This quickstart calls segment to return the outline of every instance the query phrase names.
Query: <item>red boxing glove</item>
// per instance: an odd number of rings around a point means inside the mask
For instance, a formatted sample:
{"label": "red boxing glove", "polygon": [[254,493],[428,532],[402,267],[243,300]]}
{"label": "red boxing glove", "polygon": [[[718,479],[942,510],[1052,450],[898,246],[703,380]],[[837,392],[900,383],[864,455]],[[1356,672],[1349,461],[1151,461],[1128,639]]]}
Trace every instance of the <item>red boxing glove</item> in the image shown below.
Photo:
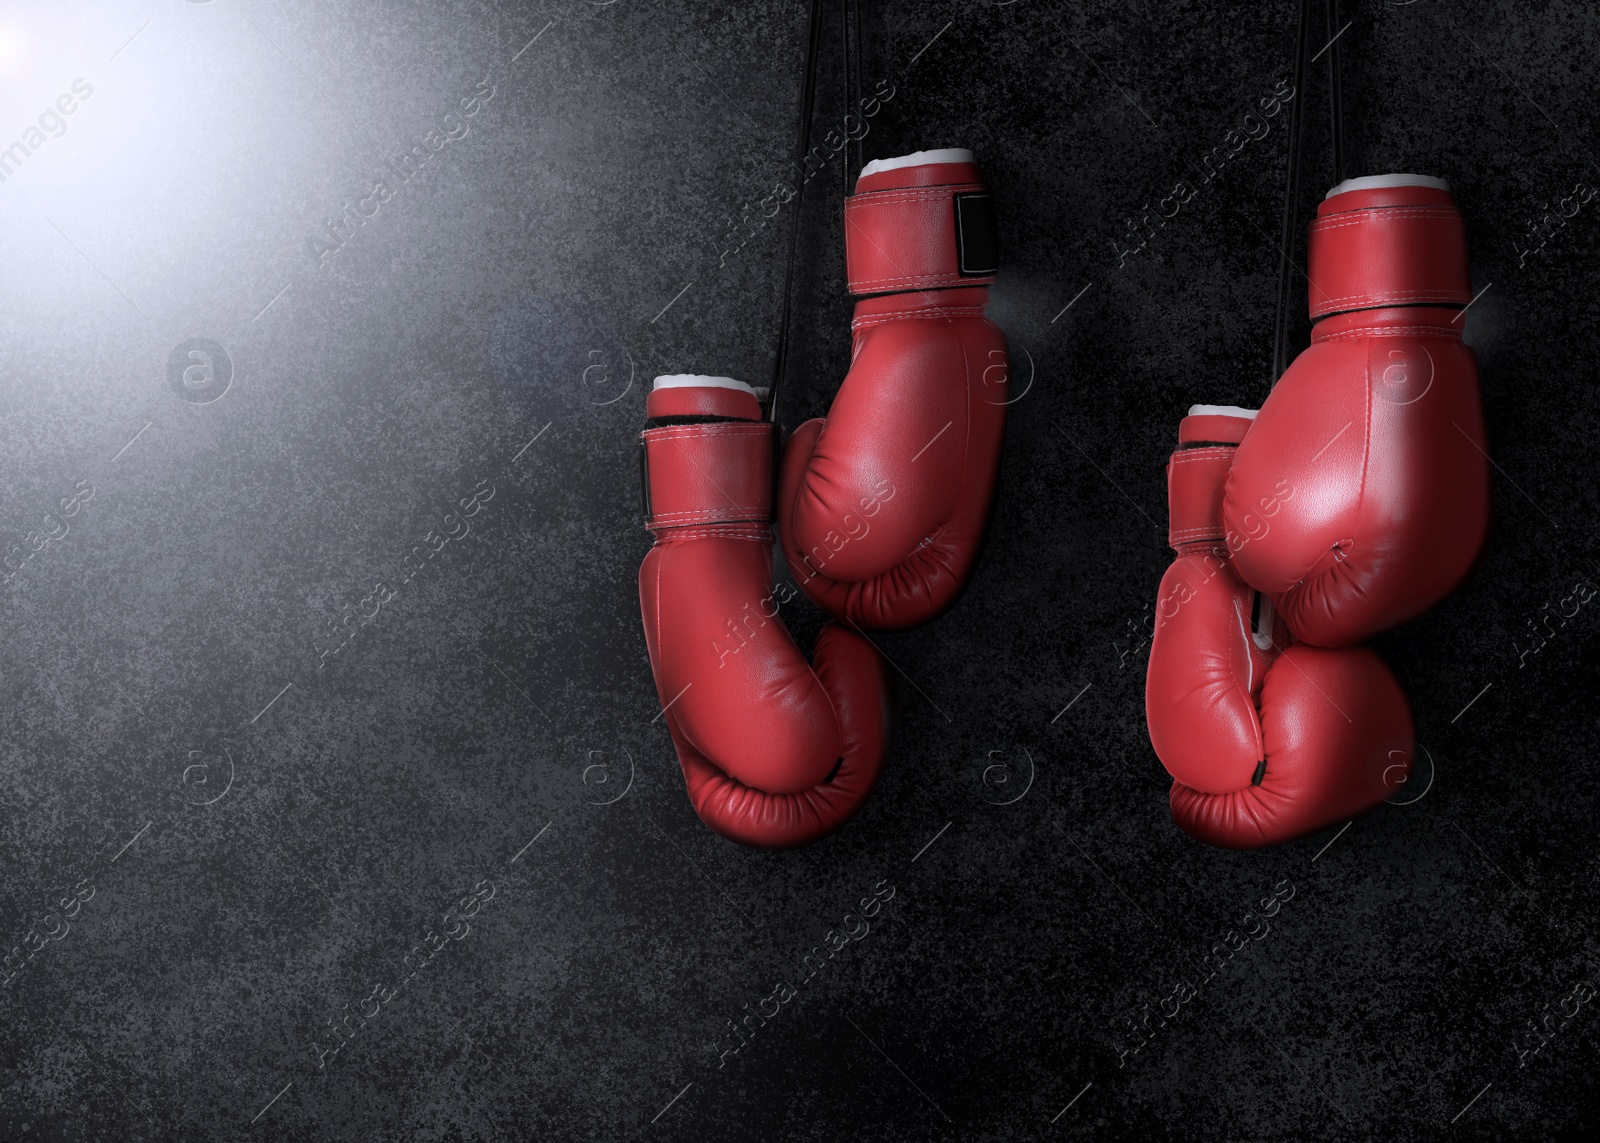
{"label": "red boxing glove", "polygon": [[878,655],[866,638],[830,623],[819,636],[812,670],[778,616],[772,582],[771,506],[774,434],[749,386],[727,378],[661,377],[648,397],[648,426],[642,434],[647,523],[656,540],[640,568],[640,597],[646,640],[657,689],[695,810],[707,825],[729,839],[752,846],[778,848],[806,844],[837,830],[856,812],[878,780],[890,737],[890,681]]}
{"label": "red boxing glove", "polygon": [[1256,592],[1237,575],[1229,555],[1237,537],[1223,535],[1223,482],[1251,423],[1248,410],[1196,406],[1180,425],[1180,444],[1169,465],[1170,542],[1179,555],[1162,579],[1147,676],[1146,711],[1152,746],[1174,780],[1169,799],[1174,820],[1187,834],[1213,845],[1237,850],[1280,844],[1358,815],[1393,796],[1409,778],[1414,754],[1414,727],[1405,695],[1389,670],[1372,651],[1293,645],[1268,596]]}
{"label": "red boxing glove", "polygon": [[971,574],[985,531],[996,483],[1008,395],[1009,354],[1004,334],[983,316],[998,264],[992,200],[970,151],[950,148],[867,164],[845,208],[846,265],[850,291],[858,298],[852,323],[852,364],[825,418],[802,423],[785,446],[779,480],[779,532],[796,582],[820,607],[863,628],[902,630],[927,622],[952,606]]}
{"label": "red boxing glove", "polygon": [[1270,594],[1297,639],[1329,647],[1350,645],[1420,613],[1452,591],[1468,572],[1486,536],[1489,495],[1488,459],[1475,354],[1462,343],[1462,309],[1471,299],[1463,222],[1445,183],[1419,175],[1391,175],[1345,181],[1328,194],[1311,226],[1308,257],[1313,341],[1277,383],[1240,448],[1228,479],[1224,514],[1228,530],[1248,542],[1234,553],[1237,570],[1253,587]]}

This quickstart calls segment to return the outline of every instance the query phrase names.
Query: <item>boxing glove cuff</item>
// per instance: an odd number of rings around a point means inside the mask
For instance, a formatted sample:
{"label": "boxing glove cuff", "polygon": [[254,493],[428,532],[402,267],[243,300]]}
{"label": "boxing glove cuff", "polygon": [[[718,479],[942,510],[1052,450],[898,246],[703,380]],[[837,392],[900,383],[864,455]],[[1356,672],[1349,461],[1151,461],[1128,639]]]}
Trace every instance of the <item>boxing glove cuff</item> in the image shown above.
{"label": "boxing glove cuff", "polygon": [[969,151],[946,149],[869,163],[844,207],[846,268],[850,292],[857,296],[916,290],[985,285],[995,280],[998,268],[997,236],[993,200]]}
{"label": "boxing glove cuff", "polygon": [[1179,425],[1179,448],[1171,457],[1168,469],[1169,509],[1169,545],[1179,551],[1215,546],[1224,542],[1223,503],[1224,482],[1238,445],[1253,420],[1256,411],[1237,408],[1196,405]]}
{"label": "boxing glove cuff", "polygon": [[[750,387],[724,378],[662,377],[648,398],[647,414],[656,424],[640,433],[645,525],[652,531],[730,523],[767,523],[772,520],[775,445],[773,424],[749,418],[760,414]],[[659,424],[661,420],[688,422]]]}
{"label": "boxing glove cuff", "polygon": [[1465,306],[1472,299],[1463,220],[1448,189],[1439,180],[1416,176],[1386,176],[1347,180],[1325,198],[1309,231],[1308,265],[1310,316],[1314,323],[1330,315],[1380,307]]}

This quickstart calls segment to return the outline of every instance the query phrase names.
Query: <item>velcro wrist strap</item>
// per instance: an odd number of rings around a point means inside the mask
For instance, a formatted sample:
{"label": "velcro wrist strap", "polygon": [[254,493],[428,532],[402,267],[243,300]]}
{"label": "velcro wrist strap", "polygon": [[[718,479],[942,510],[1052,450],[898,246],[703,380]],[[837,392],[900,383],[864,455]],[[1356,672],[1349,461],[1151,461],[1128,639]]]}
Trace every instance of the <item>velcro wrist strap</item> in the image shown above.
{"label": "velcro wrist strap", "polygon": [[1169,545],[1178,551],[1191,546],[1218,544],[1224,540],[1223,499],[1226,477],[1236,451],[1232,444],[1181,449],[1172,455],[1168,468],[1169,515]]}
{"label": "velcro wrist strap", "polygon": [[726,523],[767,522],[773,519],[774,427],[772,423],[739,421],[675,425],[646,430],[640,434],[646,525],[653,530]]}
{"label": "velcro wrist strap", "polygon": [[1369,207],[1320,217],[1310,225],[1308,257],[1310,317],[1314,321],[1335,313],[1387,306],[1465,306],[1472,299],[1463,220],[1459,210],[1446,204]]}
{"label": "velcro wrist strap", "polygon": [[853,194],[845,202],[846,271],[851,294],[865,295],[921,289],[982,285],[994,281],[998,268],[998,245],[992,195],[980,182],[890,189]]}

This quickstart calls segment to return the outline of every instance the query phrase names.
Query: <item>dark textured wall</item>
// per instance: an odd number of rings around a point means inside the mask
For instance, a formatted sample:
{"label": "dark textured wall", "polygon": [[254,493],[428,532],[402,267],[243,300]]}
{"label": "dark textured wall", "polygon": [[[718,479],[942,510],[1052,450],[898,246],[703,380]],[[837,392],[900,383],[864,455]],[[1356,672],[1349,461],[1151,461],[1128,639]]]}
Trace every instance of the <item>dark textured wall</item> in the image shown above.
{"label": "dark textured wall", "polygon": [[[890,85],[866,138],[805,188],[786,421],[824,410],[848,357],[838,204],[861,159],[935,146],[974,147],[1000,199],[1005,265],[992,305],[1019,362],[1001,491],[988,551],[961,606],[931,627],[881,641],[901,677],[902,733],[876,796],[840,835],[798,853],[754,853],[711,835],[689,808],[648,670],[634,589],[642,552],[634,434],[655,372],[714,372],[765,382],[773,363],[790,210],[758,226],[793,150],[807,12],[792,4],[20,0],[0,10],[1,146],[23,143],[0,168],[0,547],[10,554],[0,606],[0,947],[0,1138],[34,1140],[1537,1138],[1595,1130],[1596,759],[1596,604],[1562,620],[1581,581],[1596,582],[1596,203],[1560,205],[1576,184],[1596,185],[1593,74],[1600,15],[1582,2],[1344,3],[1350,173],[1411,170],[1448,177],[1467,216],[1478,299],[1465,320],[1481,361],[1495,467],[1493,536],[1476,572],[1447,604],[1378,642],[1412,697],[1424,754],[1408,802],[1292,845],[1251,855],[1205,849],[1175,830],[1142,719],[1145,628],[1166,552],[1163,465],[1190,402],[1259,404],[1267,392],[1286,117],[1261,108],[1288,75],[1294,4],[864,4],[859,86]],[[1137,252],[1126,224],[1246,126],[1254,138]],[[1306,217],[1329,179],[1321,67],[1306,83]],[[845,113],[840,8],[830,3],[815,115],[821,132]],[[730,1027],[784,984],[795,993],[747,1044]],[[1254,931],[1209,982],[1194,967],[1216,938]],[[820,621],[800,600],[787,617],[804,640]],[[1195,987],[1174,1018],[1160,1012],[1180,980]],[[807,980],[806,954],[849,939]]]}

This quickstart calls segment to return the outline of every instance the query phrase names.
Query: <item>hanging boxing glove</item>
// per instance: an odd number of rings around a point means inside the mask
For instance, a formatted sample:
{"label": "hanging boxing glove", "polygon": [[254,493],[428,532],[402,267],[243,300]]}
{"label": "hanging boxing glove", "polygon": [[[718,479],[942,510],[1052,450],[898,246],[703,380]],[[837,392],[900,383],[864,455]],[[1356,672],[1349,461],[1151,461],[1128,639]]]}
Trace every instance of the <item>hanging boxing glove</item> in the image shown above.
{"label": "hanging boxing glove", "polygon": [[1415,751],[1411,713],[1401,688],[1383,662],[1368,649],[1328,649],[1294,643],[1269,599],[1239,578],[1233,561],[1255,541],[1223,530],[1223,482],[1251,423],[1251,411],[1197,405],[1180,424],[1179,446],[1168,467],[1171,546],[1179,553],[1161,581],[1147,676],[1146,707],[1151,745],[1174,780],[1169,797],[1174,820],[1187,834],[1212,845],[1243,849],[1279,844],[1356,816],[1392,797],[1409,778]]}
{"label": "hanging boxing glove", "polygon": [[1445,182],[1424,176],[1392,175],[1348,180],[1330,191],[1310,228],[1308,260],[1312,344],[1289,367],[1270,394],[1236,456],[1227,483],[1224,514],[1228,529],[1250,541],[1234,557],[1237,570],[1249,584],[1270,595],[1296,638],[1325,647],[1347,646],[1400,623],[1437,603],[1462,581],[1483,544],[1488,523],[1489,468],[1476,359],[1462,341],[1463,309],[1471,299],[1463,221]]}
{"label": "hanging boxing glove", "polygon": [[868,163],[844,207],[846,266],[850,292],[858,297],[852,322],[852,364],[826,416],[802,423],[785,445],[779,483],[778,522],[785,555],[797,583],[820,607],[863,628],[899,630],[922,625],[952,606],[972,573],[986,529],[997,478],[1010,379],[1006,336],[983,315],[998,266],[993,202],[970,151],[948,148]]}
{"label": "hanging boxing glove", "polygon": [[742,844],[776,849],[815,841],[839,828],[857,811],[878,780],[890,739],[890,681],[876,651],[862,635],[829,623],[818,638],[813,667],[800,654],[779,616],[773,589],[771,513],[775,427],[763,420],[752,388],[725,377],[659,377],[648,398],[647,427],[642,436],[647,524],[656,538],[639,571],[640,597],[647,647],[661,703],[696,812],[711,829]]}

